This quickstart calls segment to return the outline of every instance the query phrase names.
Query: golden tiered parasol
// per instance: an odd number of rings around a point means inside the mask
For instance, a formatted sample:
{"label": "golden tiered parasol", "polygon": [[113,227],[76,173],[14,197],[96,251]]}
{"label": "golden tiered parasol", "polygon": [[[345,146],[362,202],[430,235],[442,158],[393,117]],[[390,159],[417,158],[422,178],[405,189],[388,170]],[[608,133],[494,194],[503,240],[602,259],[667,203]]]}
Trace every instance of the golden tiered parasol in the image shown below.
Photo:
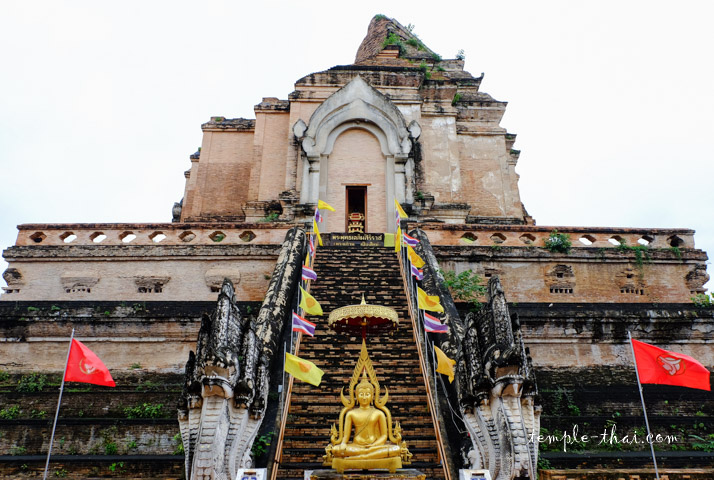
{"label": "golden tiered parasol", "polygon": [[331,329],[338,333],[344,333],[353,336],[360,335],[364,340],[367,335],[376,335],[393,332],[397,328],[399,321],[398,314],[394,309],[383,306],[366,304],[363,294],[361,303],[338,308],[332,311],[328,318],[328,324]]}

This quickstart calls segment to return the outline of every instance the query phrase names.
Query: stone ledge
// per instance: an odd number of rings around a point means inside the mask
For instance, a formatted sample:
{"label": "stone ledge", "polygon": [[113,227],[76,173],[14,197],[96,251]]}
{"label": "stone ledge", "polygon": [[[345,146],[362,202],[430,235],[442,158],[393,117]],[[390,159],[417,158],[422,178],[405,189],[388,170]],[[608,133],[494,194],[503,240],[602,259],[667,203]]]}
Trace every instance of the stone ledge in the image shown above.
{"label": "stone ledge", "polygon": [[42,246],[13,246],[3,251],[3,257],[7,260],[40,258],[39,259],[82,258],[90,257],[94,258],[175,257],[188,257],[196,259],[202,256],[276,258],[280,251],[280,245],[227,245],[81,245],[56,246],[52,245]]}

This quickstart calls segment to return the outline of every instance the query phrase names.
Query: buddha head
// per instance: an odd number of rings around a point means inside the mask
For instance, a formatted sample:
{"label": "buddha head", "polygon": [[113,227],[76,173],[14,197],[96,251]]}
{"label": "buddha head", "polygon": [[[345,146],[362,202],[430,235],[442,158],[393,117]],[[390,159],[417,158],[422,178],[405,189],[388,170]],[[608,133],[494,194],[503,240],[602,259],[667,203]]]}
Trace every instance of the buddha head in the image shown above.
{"label": "buddha head", "polygon": [[374,394],[374,387],[368,380],[366,376],[363,376],[361,382],[357,386],[355,390],[358,402],[361,407],[366,407],[370,405],[372,401]]}

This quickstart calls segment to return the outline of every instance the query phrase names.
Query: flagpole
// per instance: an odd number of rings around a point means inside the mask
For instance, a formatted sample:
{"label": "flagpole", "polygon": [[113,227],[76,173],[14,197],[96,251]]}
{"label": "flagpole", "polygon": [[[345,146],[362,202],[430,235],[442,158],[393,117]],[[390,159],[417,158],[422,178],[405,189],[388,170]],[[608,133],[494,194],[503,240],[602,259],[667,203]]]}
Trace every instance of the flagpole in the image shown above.
{"label": "flagpole", "polygon": [[283,364],[284,366],[282,376],[282,381],[281,402],[283,409],[284,407],[285,398],[286,392],[286,387],[287,387],[285,379],[285,373],[286,375],[285,366],[285,362],[287,358],[286,355],[287,350],[287,346],[285,342],[283,342],[283,349],[284,347],[283,356]]}
{"label": "flagpole", "polygon": [[[438,395],[437,374],[436,369],[437,367],[433,342],[432,343],[432,366],[434,377],[434,403],[435,405],[437,422],[438,422],[439,414]],[[427,337],[426,329],[425,331],[424,336]]]}
{"label": "flagpole", "polygon": [[47,479],[48,470],[55,431],[58,419],[58,416],[60,408],[64,385],[65,381],[65,377],[73,339],[74,333],[74,329],[73,327],[71,334],[64,371],[63,372],[59,395],[58,404],[54,420],[48,451],[44,473],[43,480]]}
{"label": "flagpole", "polygon": [[648,437],[649,442],[653,459],[654,466],[656,478],[658,480],[660,480],[653,443],[648,420],[644,399],[642,386],[640,382],[639,373],[631,334],[628,329],[628,335],[631,347],[635,368],[639,391],[641,399],[647,431]]}

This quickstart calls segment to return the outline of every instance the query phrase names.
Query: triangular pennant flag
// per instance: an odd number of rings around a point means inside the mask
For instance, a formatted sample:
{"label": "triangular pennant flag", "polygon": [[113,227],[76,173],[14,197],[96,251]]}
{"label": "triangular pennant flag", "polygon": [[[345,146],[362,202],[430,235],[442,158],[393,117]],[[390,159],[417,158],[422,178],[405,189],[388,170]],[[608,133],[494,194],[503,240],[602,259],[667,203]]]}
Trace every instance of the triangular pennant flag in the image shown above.
{"label": "triangular pennant flag", "polygon": [[437,365],[436,372],[441,373],[448,376],[450,383],[453,382],[455,374],[454,371],[455,360],[450,359],[442,350],[435,346],[434,347],[437,359]]}
{"label": "triangular pennant flag", "polygon": [[319,303],[306,291],[300,285],[301,299],[299,306],[305,312],[311,315],[323,315],[323,311]]}
{"label": "triangular pennant flag", "polygon": [[286,353],[285,364],[285,370],[296,378],[312,385],[319,386],[324,372],[313,363],[307,360],[302,359],[289,353]]}
{"label": "triangular pennant flag", "polygon": [[331,206],[325,202],[321,200],[318,200],[318,204],[317,208],[320,209],[325,209],[330,211],[335,212],[335,209]]}
{"label": "triangular pennant flag", "polygon": [[116,385],[109,371],[102,361],[86,346],[76,339],[72,339],[64,381],[70,381],[115,387]]}
{"label": "triangular pennant flag", "polygon": [[431,296],[426,294],[426,292],[419,287],[417,287],[418,299],[418,307],[423,310],[435,312],[444,312],[443,306],[440,304],[440,300],[439,296]]}

